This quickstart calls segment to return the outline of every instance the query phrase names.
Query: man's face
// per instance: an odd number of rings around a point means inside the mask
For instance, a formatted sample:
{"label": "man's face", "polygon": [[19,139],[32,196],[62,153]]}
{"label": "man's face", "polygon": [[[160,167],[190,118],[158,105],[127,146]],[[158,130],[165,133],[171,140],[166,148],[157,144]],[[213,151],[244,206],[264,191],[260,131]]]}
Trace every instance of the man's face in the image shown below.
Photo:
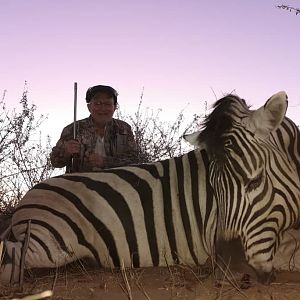
{"label": "man's face", "polygon": [[115,110],[114,100],[112,96],[106,93],[100,92],[93,97],[88,105],[87,105],[90,112],[94,121],[97,123],[106,123],[112,120],[113,115]]}

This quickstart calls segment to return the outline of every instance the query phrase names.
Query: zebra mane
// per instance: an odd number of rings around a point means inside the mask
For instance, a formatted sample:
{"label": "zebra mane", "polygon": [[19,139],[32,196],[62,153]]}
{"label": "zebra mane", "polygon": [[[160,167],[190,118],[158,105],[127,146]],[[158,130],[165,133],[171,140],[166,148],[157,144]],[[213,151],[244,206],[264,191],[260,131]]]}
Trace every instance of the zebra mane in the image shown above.
{"label": "zebra mane", "polygon": [[224,144],[223,138],[223,134],[232,127],[235,119],[238,115],[237,113],[241,112],[244,116],[249,110],[249,107],[244,100],[233,94],[229,94],[224,97],[216,101],[213,105],[213,110],[204,120],[202,124],[202,130],[199,136],[200,141],[205,141],[209,152],[212,156],[221,158],[224,154],[224,149],[220,146]]}

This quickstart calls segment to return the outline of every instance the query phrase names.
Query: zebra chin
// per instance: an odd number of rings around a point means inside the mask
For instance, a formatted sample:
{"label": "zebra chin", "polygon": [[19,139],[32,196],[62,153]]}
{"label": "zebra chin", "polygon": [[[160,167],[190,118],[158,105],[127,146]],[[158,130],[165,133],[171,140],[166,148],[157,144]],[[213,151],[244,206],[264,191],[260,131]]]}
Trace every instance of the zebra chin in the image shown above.
{"label": "zebra chin", "polygon": [[275,280],[275,274],[272,270],[271,272],[257,272],[257,276],[258,282],[262,283],[263,284],[269,284]]}
{"label": "zebra chin", "polygon": [[273,261],[268,261],[268,255],[264,254],[260,254],[248,259],[248,262],[250,266],[254,268],[257,277],[257,281],[263,284],[269,284],[273,281],[275,280],[275,275],[273,265]]}
{"label": "zebra chin", "polygon": [[[235,238],[230,240],[220,239],[218,240],[216,245],[217,253],[217,264],[221,270],[225,270],[229,268],[234,278],[238,274],[243,274],[247,275],[261,283],[266,284],[270,284],[275,278],[273,270],[273,261],[270,261],[269,254],[265,253],[261,253],[257,254],[250,253],[249,252],[247,256],[247,251],[245,251],[240,239],[241,238]],[[287,261],[288,257],[285,250],[281,257],[281,261],[286,259]]]}

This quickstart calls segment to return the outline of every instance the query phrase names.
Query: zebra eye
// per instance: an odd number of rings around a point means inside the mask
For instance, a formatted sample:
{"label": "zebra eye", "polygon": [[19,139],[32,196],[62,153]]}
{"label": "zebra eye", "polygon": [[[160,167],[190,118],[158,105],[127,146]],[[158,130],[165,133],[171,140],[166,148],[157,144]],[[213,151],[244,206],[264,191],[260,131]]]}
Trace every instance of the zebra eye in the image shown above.
{"label": "zebra eye", "polygon": [[262,171],[259,175],[254,178],[250,180],[249,181],[246,186],[246,192],[250,192],[258,188],[260,185],[263,179],[263,175]]}

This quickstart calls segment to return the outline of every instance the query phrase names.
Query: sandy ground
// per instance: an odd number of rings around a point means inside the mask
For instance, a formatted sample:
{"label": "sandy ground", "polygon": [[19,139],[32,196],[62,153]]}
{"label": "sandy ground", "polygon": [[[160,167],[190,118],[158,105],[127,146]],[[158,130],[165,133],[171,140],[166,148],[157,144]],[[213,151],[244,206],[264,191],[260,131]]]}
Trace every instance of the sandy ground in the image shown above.
{"label": "sandy ground", "polygon": [[69,269],[43,274],[31,274],[29,278],[27,277],[22,288],[19,286],[10,287],[4,286],[0,286],[0,299],[27,299],[26,296],[49,290],[53,290],[53,296],[46,298],[55,300],[86,299],[114,300],[123,299],[143,300],[172,299],[207,300],[214,299],[261,299],[279,300],[284,299],[300,299],[300,273],[294,272],[280,272],[276,274],[276,280],[269,285],[261,285],[252,279],[230,283],[226,280],[222,281],[216,281],[213,275],[208,275],[208,269],[193,269],[186,267],[179,266],[167,268],[130,269],[121,271],[111,271],[84,270],[78,267]]}

